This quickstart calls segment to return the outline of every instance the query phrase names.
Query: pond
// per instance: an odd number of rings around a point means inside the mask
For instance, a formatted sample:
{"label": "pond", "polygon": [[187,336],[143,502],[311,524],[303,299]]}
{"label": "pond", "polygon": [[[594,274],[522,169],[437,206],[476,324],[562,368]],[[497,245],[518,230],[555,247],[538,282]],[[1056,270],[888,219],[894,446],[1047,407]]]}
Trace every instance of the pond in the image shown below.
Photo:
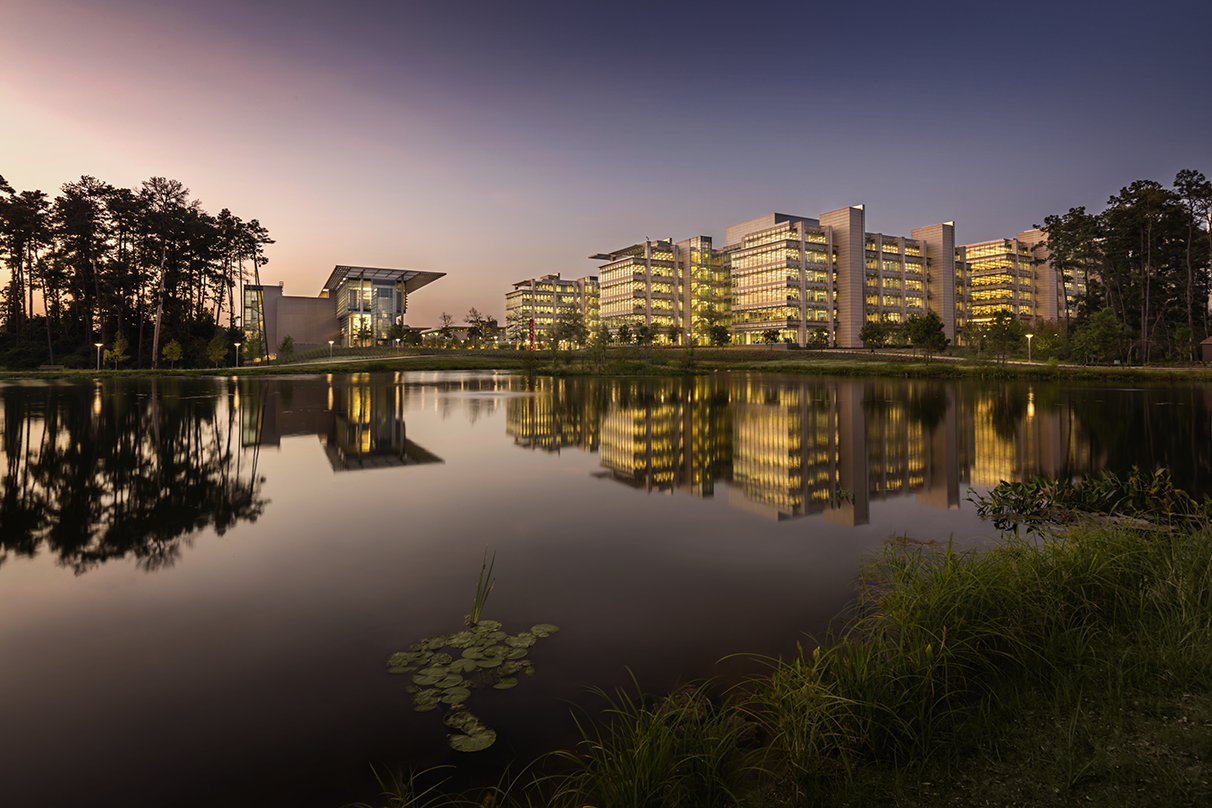
{"label": "pond", "polygon": [[[602,706],[588,688],[665,691],[693,678],[737,679],[822,632],[850,603],[861,558],[895,535],[975,546],[994,534],[966,498],[1005,479],[1166,466],[1189,492],[1212,493],[1212,390],[1191,386],[1122,389],[1066,384],[846,380],[717,373],[690,379],[528,380],[501,373],[422,373],[268,378],[172,378],[0,385],[2,475],[0,500],[0,805],[340,805],[375,793],[369,766],[454,764],[471,778],[573,741],[573,711]],[[511,634],[548,622],[560,629],[527,649],[534,674],[508,690],[473,690],[465,705],[498,734],[492,748],[471,754],[450,750],[440,709],[416,713],[410,675],[388,675],[386,659],[428,635],[462,631],[486,554],[495,555],[494,584],[482,613]]]}

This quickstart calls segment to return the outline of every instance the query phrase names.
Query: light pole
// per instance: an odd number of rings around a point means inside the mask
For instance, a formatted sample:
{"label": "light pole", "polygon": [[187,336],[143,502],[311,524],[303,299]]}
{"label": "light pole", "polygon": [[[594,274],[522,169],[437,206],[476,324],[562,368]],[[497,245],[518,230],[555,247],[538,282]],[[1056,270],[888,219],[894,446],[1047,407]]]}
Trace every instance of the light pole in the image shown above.
{"label": "light pole", "polygon": [[334,340],[329,340],[328,342],[330,346],[330,361],[333,357],[333,350]]}
{"label": "light pole", "polygon": [[95,342],[94,344],[97,350],[97,371],[100,371],[101,350],[103,343],[99,342]]}
{"label": "light pole", "polygon": [[396,355],[398,358],[399,354],[399,348],[401,340],[400,338],[395,338]]}
{"label": "light pole", "polygon": [[1031,348],[1032,346],[1031,341],[1034,335],[1031,332],[1025,335],[1027,339],[1028,343],[1028,347],[1029,353],[1028,362],[1031,363]]}
{"label": "light pole", "polygon": [[243,343],[239,342],[235,342],[234,345],[236,349],[236,367],[239,368],[240,360],[240,349]]}

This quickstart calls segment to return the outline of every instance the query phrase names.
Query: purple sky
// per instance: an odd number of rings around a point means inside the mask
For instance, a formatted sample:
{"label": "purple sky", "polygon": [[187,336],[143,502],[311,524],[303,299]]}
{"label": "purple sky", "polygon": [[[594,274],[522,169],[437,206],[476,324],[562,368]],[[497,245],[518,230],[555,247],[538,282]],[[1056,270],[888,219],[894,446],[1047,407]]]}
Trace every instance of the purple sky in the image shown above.
{"label": "purple sky", "polygon": [[447,272],[447,276],[410,299],[409,324],[432,327],[443,310],[461,321],[470,306],[502,318],[504,293],[514,281],[552,272],[576,278],[596,270],[586,256],[650,238],[723,237],[726,226],[774,211],[812,216],[851,204],[866,204],[868,229],[903,236],[915,227],[954,219],[958,243],[1012,235],[1074,205],[1100,210],[1110,195],[1137,178],[1169,183],[1183,167],[1212,174],[1211,4],[1203,0],[902,3],[794,3],[462,1],[316,2],[306,0],[5,0],[0,26],[0,173],[18,189],[56,190],[84,173],[131,188],[153,174],[180,179],[213,215],[226,206],[243,219],[258,218],[276,240],[263,281],[285,281],[287,294],[314,295],[336,263]]}

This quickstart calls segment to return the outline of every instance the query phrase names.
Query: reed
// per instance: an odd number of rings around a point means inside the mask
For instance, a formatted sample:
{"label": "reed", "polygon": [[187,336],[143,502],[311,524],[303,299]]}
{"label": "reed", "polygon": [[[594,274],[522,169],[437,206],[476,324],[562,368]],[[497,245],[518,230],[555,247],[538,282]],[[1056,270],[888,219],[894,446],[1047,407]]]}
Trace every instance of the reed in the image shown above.
{"label": "reed", "polygon": [[474,626],[478,624],[487,598],[495,583],[492,574],[495,563],[495,551],[491,560],[489,561],[486,548],[476,591],[470,613],[466,617],[466,621],[469,626]]}
{"label": "reed", "polygon": [[594,691],[607,702],[606,719],[592,724],[577,722],[582,740],[576,749],[553,754],[569,770],[560,779],[552,799],[552,805],[592,805],[616,808],[674,808],[680,806],[712,807],[737,805],[739,792],[762,772],[759,758],[745,746],[753,728],[743,713],[731,705],[714,703],[699,687],[689,687],[651,703],[641,695],[637,684],[634,693],[622,689],[612,696],[600,690]]}

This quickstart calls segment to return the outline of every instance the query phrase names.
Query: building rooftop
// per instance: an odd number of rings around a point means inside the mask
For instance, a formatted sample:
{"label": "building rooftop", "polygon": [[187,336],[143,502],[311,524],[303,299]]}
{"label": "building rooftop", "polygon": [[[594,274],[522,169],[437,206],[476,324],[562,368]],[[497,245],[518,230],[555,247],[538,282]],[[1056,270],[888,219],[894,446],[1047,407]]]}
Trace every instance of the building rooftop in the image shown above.
{"label": "building rooftop", "polygon": [[404,282],[405,292],[410,293],[444,276],[446,273],[413,270],[349,266],[337,265],[324,285],[324,290],[333,290],[350,277],[369,279],[373,281]]}

